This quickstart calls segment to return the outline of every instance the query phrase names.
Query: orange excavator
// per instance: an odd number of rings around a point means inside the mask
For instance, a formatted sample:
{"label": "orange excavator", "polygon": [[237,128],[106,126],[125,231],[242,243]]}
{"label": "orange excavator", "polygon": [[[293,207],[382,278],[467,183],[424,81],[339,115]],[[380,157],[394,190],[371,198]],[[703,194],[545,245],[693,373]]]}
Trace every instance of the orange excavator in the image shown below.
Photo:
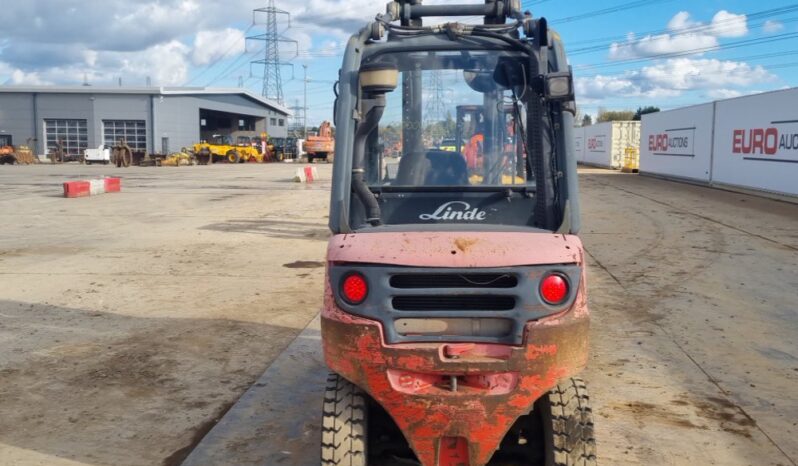
{"label": "orange excavator", "polygon": [[306,154],[308,162],[312,163],[316,159],[324,159],[327,163],[332,163],[334,157],[335,145],[335,140],[332,133],[331,123],[325,120],[320,126],[319,130],[317,135],[307,136],[306,140],[303,145],[303,149]]}

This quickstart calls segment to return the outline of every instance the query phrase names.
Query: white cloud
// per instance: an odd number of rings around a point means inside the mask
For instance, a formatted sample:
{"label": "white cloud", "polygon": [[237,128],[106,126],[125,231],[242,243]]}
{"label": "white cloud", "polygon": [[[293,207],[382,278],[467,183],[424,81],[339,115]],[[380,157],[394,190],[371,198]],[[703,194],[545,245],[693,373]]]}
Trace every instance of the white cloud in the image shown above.
{"label": "white cloud", "polygon": [[642,68],[640,75],[654,86],[680,90],[704,89],[728,86],[749,86],[754,84],[772,80],[773,76],[760,66],[751,67],[748,63],[713,59],[700,59],[676,58]]}
{"label": "white cloud", "polygon": [[740,37],[744,36],[748,33],[747,20],[746,15],[740,15],[729,12],[725,10],[719,10],[714,16],[711,23],[711,33],[718,37]]}
{"label": "white cloud", "polygon": [[707,97],[716,100],[720,100],[732,98],[740,96],[744,94],[741,91],[729,89],[712,89],[707,92]]}
{"label": "white cloud", "polygon": [[653,35],[647,35],[638,39],[632,32],[627,36],[627,40],[623,42],[615,42],[610,45],[609,54],[610,59],[617,60],[656,56],[666,54],[673,54],[686,53],[697,55],[704,53],[700,50],[719,46],[719,38],[732,37],[739,37],[747,34],[748,30],[746,16],[731,13],[725,10],[721,10],[715,14],[710,24],[705,24],[693,20],[688,12],[682,11],[673,16],[667,24],[668,33]]}
{"label": "white cloud", "polygon": [[683,33],[675,35],[665,34],[654,36],[650,35],[637,39],[633,36],[624,43],[613,43],[610,47],[610,58],[616,60],[655,56],[665,54],[687,52],[699,49],[714,47],[718,45],[717,37],[705,34],[687,33]]}
{"label": "white cloud", "polygon": [[[26,71],[15,67],[7,63],[0,62],[0,76],[4,76],[8,84],[33,85],[68,84],[81,84],[85,76],[89,83],[97,85],[115,83],[118,78],[122,77],[124,85],[144,85],[148,76],[154,85],[181,85],[187,80],[191,48],[176,40],[153,46],[141,51],[127,52],[87,51],[85,61],[58,65],[35,71]],[[87,66],[87,62],[92,62],[93,66]]]}
{"label": "white cloud", "polygon": [[239,55],[245,51],[245,41],[244,32],[240,30],[232,28],[203,31],[198,32],[194,38],[192,60],[193,64],[199,66],[206,65],[214,61]]}
{"label": "white cloud", "polygon": [[763,28],[764,32],[770,34],[778,32],[784,29],[784,24],[778,21],[774,20],[768,20],[764,23]]}
{"label": "white cloud", "polygon": [[675,32],[693,27],[699,24],[691,19],[689,12],[681,11],[674,15],[668,23],[667,26],[668,29]]}
{"label": "white cloud", "polygon": [[[27,75],[58,83],[81,83],[85,72],[95,84],[112,83],[121,73],[126,75],[125,82],[143,82],[144,76],[151,75],[155,84],[181,84],[175,78],[184,74],[184,67],[205,66],[220,58],[239,56],[249,45],[252,53],[264,44],[231,42],[227,36],[243,37],[242,26],[253,21],[252,9],[264,7],[264,0],[228,0],[224,2],[193,0],[22,0],[3,3],[3,15],[21,20],[5,23],[0,41],[0,62],[8,64],[0,72],[0,82],[10,79],[12,70],[19,70]],[[313,0],[301,1],[277,0],[277,7],[291,12],[292,28],[288,29],[287,17],[280,15],[278,27],[285,36],[298,41],[300,50],[313,50],[312,57],[341,54],[347,38],[385,8],[369,0]],[[293,57],[296,48],[287,43],[280,51],[284,58]],[[253,35],[263,31],[263,15],[256,16]],[[163,49],[173,53],[173,61],[156,59]],[[143,66],[158,66],[150,69],[134,69],[133,63]]]}
{"label": "white cloud", "polygon": [[11,67],[8,63],[0,62],[0,76],[7,76],[7,80],[3,83],[0,84],[17,85],[42,85],[53,84],[50,82],[45,80],[37,73],[27,73],[19,69]]}
{"label": "white cloud", "polygon": [[124,75],[141,77],[150,76],[155,84],[166,85],[178,85],[184,83],[188,77],[188,59],[190,48],[176,39],[167,43],[154,46],[140,53],[135,53],[125,60],[123,70]]}
{"label": "white cloud", "polygon": [[601,75],[590,77],[577,78],[576,85],[578,99],[596,100],[621,97],[634,97],[663,98],[677,96],[689,91],[700,90],[734,92],[730,87],[745,87],[765,82],[772,81],[775,77],[760,66],[751,67],[748,63],[710,59],[675,58],[618,75]]}

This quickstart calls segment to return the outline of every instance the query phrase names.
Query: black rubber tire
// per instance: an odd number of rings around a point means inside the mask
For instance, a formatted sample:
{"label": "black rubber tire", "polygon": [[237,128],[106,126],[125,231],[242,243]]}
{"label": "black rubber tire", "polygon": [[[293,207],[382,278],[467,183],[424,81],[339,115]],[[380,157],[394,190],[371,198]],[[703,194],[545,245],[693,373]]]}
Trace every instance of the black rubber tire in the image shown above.
{"label": "black rubber tire", "polygon": [[367,395],[360,389],[337,374],[332,373],[328,375],[324,398],[322,425],[321,458],[321,466],[367,466]]}
{"label": "black rubber tire", "polygon": [[200,165],[211,165],[213,162],[213,157],[211,153],[207,148],[202,148],[196,155]]}
{"label": "black rubber tire", "polygon": [[582,379],[572,378],[561,383],[538,401],[536,406],[540,409],[543,427],[544,443],[546,454],[546,466],[596,466],[596,444],[595,440],[593,416],[586,384]]}
{"label": "black rubber tire", "polygon": [[236,164],[240,162],[241,158],[240,153],[234,150],[231,150],[226,153],[225,157],[227,162],[230,163]]}

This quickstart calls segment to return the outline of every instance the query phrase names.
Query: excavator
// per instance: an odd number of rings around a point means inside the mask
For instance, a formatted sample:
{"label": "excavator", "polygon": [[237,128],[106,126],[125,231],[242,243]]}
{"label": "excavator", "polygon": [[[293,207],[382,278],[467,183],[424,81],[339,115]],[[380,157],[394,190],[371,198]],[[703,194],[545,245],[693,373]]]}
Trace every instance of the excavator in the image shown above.
{"label": "excavator", "polygon": [[318,135],[308,135],[303,145],[303,150],[309,163],[313,163],[317,159],[322,159],[329,163],[333,163],[333,156],[335,149],[335,140],[333,136],[331,124],[329,121],[325,121],[320,125]]}
{"label": "excavator", "polygon": [[17,164],[25,164],[23,165],[33,164],[37,162],[36,158],[33,154],[31,142],[36,140],[34,138],[29,138],[26,145],[14,146],[11,142],[11,138],[9,135],[4,141],[9,141],[4,145],[0,145],[0,165],[8,164],[12,165]]}
{"label": "excavator", "polygon": [[[397,0],[349,39],[339,73],[334,114],[336,138],[329,217],[330,237],[327,250],[321,328],[323,354],[329,370],[321,415],[321,464],[355,466],[417,465],[424,466],[595,466],[597,460],[593,418],[586,382],[579,376],[588,359],[589,320],[585,251],[579,238],[580,218],[577,171],[572,132],[576,109],[573,77],[561,38],[543,18],[522,11],[520,0],[462,4],[422,4],[420,0]],[[446,106],[438,115],[455,115],[458,105],[479,105],[472,113],[480,115],[478,163],[469,163],[463,148],[442,150],[429,135],[447,123],[425,109]],[[431,106],[427,82],[443,82],[452,96]],[[386,144],[398,128],[402,135],[397,154]]]}

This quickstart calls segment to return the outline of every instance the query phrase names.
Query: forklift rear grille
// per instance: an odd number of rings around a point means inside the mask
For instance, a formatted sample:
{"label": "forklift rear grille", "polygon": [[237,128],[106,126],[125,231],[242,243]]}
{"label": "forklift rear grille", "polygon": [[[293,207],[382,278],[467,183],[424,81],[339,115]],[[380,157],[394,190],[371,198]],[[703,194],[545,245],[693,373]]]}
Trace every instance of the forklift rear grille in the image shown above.
{"label": "forklift rear grille", "polygon": [[496,273],[440,274],[433,274],[429,273],[421,274],[399,274],[393,275],[390,279],[390,286],[394,288],[401,289],[438,288],[513,288],[517,286],[518,280],[516,276],[509,274]]}
{"label": "forklift rear grille", "polygon": [[516,304],[516,299],[512,296],[496,296],[484,295],[456,296],[397,296],[392,299],[392,303],[395,310],[402,311],[505,311],[512,310]]}

